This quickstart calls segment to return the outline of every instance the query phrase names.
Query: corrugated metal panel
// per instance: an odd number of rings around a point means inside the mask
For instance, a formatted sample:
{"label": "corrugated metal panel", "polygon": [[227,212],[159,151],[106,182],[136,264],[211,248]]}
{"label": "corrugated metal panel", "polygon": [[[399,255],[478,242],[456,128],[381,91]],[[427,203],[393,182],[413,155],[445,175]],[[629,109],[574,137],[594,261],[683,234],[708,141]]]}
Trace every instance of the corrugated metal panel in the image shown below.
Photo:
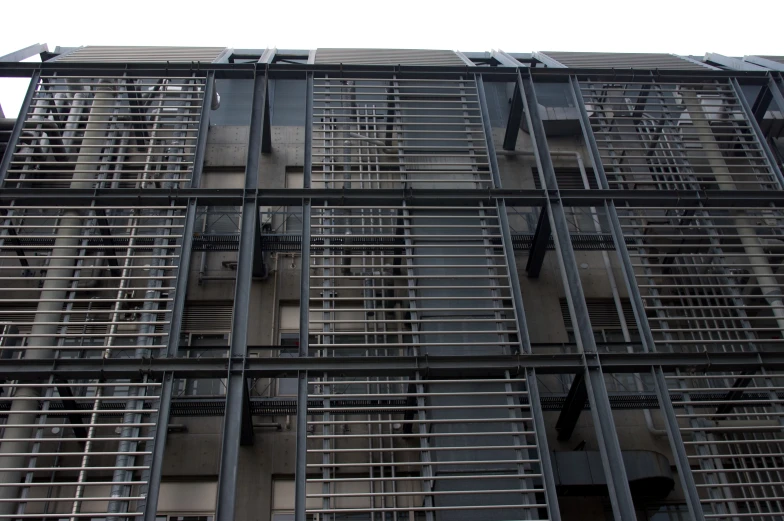
{"label": "corrugated metal panel", "polygon": [[678,69],[703,70],[710,67],[701,65],[670,54],[648,53],[622,53],[578,52],[552,52],[544,51],[545,55],[556,60],[567,67],[574,68],[612,68],[635,69]]}
{"label": "corrugated metal panel", "polygon": [[233,301],[220,301],[218,302],[191,302],[186,304],[183,314],[182,332],[194,332],[207,331],[211,333],[230,332],[232,323]]}
{"label": "corrugated metal panel", "polygon": [[440,66],[463,66],[467,64],[451,50],[417,50],[395,49],[361,49],[339,48],[321,48],[316,50],[315,63],[330,64],[393,65],[417,65]]}
{"label": "corrugated metal panel", "polygon": [[779,63],[780,63],[784,64],[784,56],[775,56],[759,55],[759,57],[765,59]]}
{"label": "corrugated metal panel", "polygon": [[[620,320],[617,312],[614,300],[610,298],[604,298],[590,299],[585,299],[588,307],[589,316],[593,330],[609,329],[620,330],[621,326]],[[621,302],[623,308],[625,320],[628,328],[636,330],[636,323],[632,307],[628,299],[622,299]],[[572,319],[568,309],[568,305],[566,299],[559,299],[565,327],[569,330],[573,329]]]}
{"label": "corrugated metal panel", "polygon": [[226,47],[179,47],[129,46],[85,46],[71,53],[57,58],[52,61],[73,62],[213,62],[224,51]]}

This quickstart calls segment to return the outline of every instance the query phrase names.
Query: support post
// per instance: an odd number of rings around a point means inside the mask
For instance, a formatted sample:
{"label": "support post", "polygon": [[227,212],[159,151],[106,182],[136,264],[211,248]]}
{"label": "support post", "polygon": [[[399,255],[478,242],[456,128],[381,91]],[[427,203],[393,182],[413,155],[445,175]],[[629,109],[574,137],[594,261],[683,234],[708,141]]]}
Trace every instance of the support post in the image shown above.
{"label": "support post", "polygon": [[243,406],[247,386],[245,370],[248,345],[248,326],[253,267],[253,258],[256,236],[258,205],[257,192],[263,121],[259,107],[263,106],[264,88],[264,77],[259,75],[254,80],[253,111],[250,123],[241,224],[231,337],[229,356],[226,397],[218,487],[216,521],[235,521],[236,492],[240,445],[244,425],[251,420],[244,417],[250,410]]}
{"label": "support post", "polygon": [[194,158],[191,186],[197,189],[200,185],[200,181],[203,170],[206,147],[209,131],[209,126],[211,107],[211,102],[215,88],[215,79],[214,72],[208,72],[206,79],[202,103],[202,110],[199,125],[199,130]]}
{"label": "support post", "polygon": [[523,76],[518,70],[518,82],[525,110],[529,130],[536,154],[537,165],[543,176],[547,190],[556,195],[547,200],[547,207],[553,230],[553,238],[564,283],[568,303],[579,345],[585,356],[586,386],[593,418],[614,515],[616,521],[623,521],[636,518],[634,507],[602,372],[595,355],[597,351],[574,251],[570,241],[568,223],[560,197],[544,128],[538,109],[533,78],[528,70]]}
{"label": "support post", "polygon": [[582,373],[578,373],[574,377],[565,402],[557,420],[555,428],[558,433],[558,441],[564,441],[569,440],[576,426],[578,420],[587,403],[588,399],[585,378]]}
{"label": "support post", "polygon": [[526,270],[529,278],[538,278],[540,273],[551,236],[551,227],[546,204],[541,211],[530,249]]}
{"label": "support post", "polygon": [[[298,378],[297,421],[295,475],[295,521],[306,521],[307,425],[308,383],[308,371],[298,371]],[[302,199],[302,245],[301,270],[300,306],[299,357],[308,357],[310,273],[311,211],[311,199]],[[303,186],[306,190],[311,187],[312,171],[312,148],[313,86],[314,82],[313,73],[307,73],[306,80],[306,106]]]}
{"label": "support post", "polygon": [[503,145],[503,150],[514,151],[523,115],[523,105],[518,83],[516,83],[515,86],[510,109]]}

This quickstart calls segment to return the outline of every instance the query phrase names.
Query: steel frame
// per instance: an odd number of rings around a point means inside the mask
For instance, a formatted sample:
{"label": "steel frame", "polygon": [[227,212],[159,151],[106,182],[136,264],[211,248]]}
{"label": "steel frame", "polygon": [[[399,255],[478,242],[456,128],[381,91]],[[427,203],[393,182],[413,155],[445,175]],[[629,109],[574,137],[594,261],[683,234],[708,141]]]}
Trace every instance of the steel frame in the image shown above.
{"label": "steel frame", "polygon": [[[261,190],[257,189],[258,155],[271,149],[266,81],[277,78],[308,78],[308,114],[312,114],[312,74],[357,74],[380,77],[396,74],[413,78],[450,76],[467,73],[466,68],[443,67],[435,71],[414,67],[295,65],[262,63],[258,64],[200,64],[198,71],[208,77],[204,98],[210,100],[214,78],[253,78],[256,82],[245,188],[240,190],[214,190],[199,188],[209,110],[202,114],[191,188],[138,190],[128,189],[102,190],[0,188],[0,201],[33,205],[50,199],[64,205],[100,204],[108,206],[187,205],[176,295],[173,303],[172,330],[164,357],[129,359],[54,359],[28,360],[0,359],[0,371],[22,381],[36,382],[51,376],[67,379],[101,376],[112,379],[145,377],[162,385],[144,520],[154,521],[165,440],[165,429],[171,410],[171,387],[174,377],[228,377],[217,520],[234,520],[236,475],[243,417],[248,419],[246,378],[298,374],[300,383],[299,412],[307,409],[307,375],[415,376],[423,371],[431,378],[520,375],[535,383],[535,374],[585,374],[596,426],[600,430],[605,470],[614,482],[612,495],[616,519],[633,519],[633,511],[602,373],[653,373],[669,436],[693,519],[704,519],[671,399],[667,397],[665,373],[684,368],[717,371],[774,371],[784,369],[784,356],[779,349],[742,353],[653,353],[653,339],[636,283],[615,205],[658,203],[676,206],[700,205],[709,206],[784,205],[783,192],[701,190],[690,191],[664,190],[646,194],[631,190],[609,190],[576,78],[582,74],[619,80],[636,78],[632,72],[498,67],[488,70],[469,70],[482,81],[514,82],[531,131],[536,140],[537,160],[546,180],[545,190],[507,190],[499,187],[477,190],[445,189],[366,190],[312,189],[309,182],[312,160],[306,156],[306,182],[304,190]],[[486,357],[418,356],[373,358],[361,357],[324,358],[309,356],[305,331],[300,343],[300,358],[262,359],[248,358],[247,332],[247,314],[254,243],[258,231],[256,218],[243,218],[240,242],[240,265],[248,267],[238,273],[234,326],[229,358],[177,359],[179,336],[175,333],[182,319],[196,205],[242,204],[244,216],[257,216],[260,204],[301,205],[309,212],[311,200],[332,204],[392,204],[433,205],[490,203],[500,211],[517,206],[542,207],[551,226],[572,315],[576,319],[582,351],[578,354],[544,355],[532,353],[523,341],[524,353]],[[616,246],[646,352],[630,354],[597,354],[563,213],[564,206],[597,206],[606,205]],[[601,191],[557,189],[541,121],[529,107],[534,104],[536,81],[571,82],[594,169],[602,182]],[[55,71],[87,75],[121,73],[152,76],[195,71],[191,64],[130,64],[118,70],[117,64],[50,64],[0,63],[0,76],[32,77],[23,112],[28,111],[40,73]],[[782,102],[781,80],[774,73],[757,71],[651,71],[650,77],[670,81],[729,79],[737,92],[739,83],[769,84],[775,100]],[[297,482],[297,498],[304,498],[306,414],[298,414]],[[304,217],[303,244],[310,244],[310,218]],[[533,419],[542,431],[541,407],[533,405]],[[22,123],[16,123],[9,147],[10,152],[21,132]],[[8,153],[0,168],[0,180],[4,179],[12,154]],[[522,335],[525,320],[520,301],[518,310]],[[304,504],[298,504],[297,520],[304,521]],[[307,251],[303,251],[303,275],[308,270]],[[535,384],[529,392],[531,402],[537,404]],[[514,147],[511,137],[504,141],[504,148]],[[306,302],[309,288],[304,285],[302,302]],[[755,121],[747,103],[742,110]],[[508,224],[502,224],[503,234],[508,234]],[[303,324],[309,319],[305,307]]]}

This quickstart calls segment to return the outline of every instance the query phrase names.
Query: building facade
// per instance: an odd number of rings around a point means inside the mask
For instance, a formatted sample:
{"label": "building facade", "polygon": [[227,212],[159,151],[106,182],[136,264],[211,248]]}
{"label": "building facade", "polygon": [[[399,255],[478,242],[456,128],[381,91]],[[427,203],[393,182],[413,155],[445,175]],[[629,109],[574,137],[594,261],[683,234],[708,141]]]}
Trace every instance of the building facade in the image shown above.
{"label": "building facade", "polygon": [[40,44],[0,58],[0,76],[31,78],[19,116],[1,119],[0,213],[0,519],[253,521],[774,520],[784,520],[784,208],[784,57],[542,52],[528,53],[347,49],[300,50],[148,47],[49,48]]}

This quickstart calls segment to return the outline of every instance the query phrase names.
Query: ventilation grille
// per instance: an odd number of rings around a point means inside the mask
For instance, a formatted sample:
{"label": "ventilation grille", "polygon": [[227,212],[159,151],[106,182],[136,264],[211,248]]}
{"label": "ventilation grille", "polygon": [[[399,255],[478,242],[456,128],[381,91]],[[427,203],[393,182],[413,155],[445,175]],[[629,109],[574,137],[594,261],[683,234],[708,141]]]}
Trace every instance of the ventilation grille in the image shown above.
{"label": "ventilation grille", "polygon": [[637,53],[594,53],[572,52],[546,52],[541,53],[570,68],[608,68],[631,69],[671,69],[703,70],[712,68],[705,65],[698,64],[671,54]]}
{"label": "ventilation grille", "polygon": [[[613,299],[586,299],[590,321],[594,330],[618,330],[622,329],[620,319],[617,312],[616,305]],[[626,324],[630,330],[636,329],[636,322],[631,304],[628,299],[622,299],[621,303]],[[560,299],[560,305],[565,327],[568,331],[573,329],[573,325],[566,298]]]}
{"label": "ventilation grille", "polygon": [[51,61],[66,62],[120,62],[124,63],[133,62],[214,62],[225,49],[224,47],[165,47],[143,46],[86,46],[68,54],[59,57]]}
{"label": "ventilation grille", "polygon": [[[579,169],[563,168],[556,168],[555,175],[559,189],[585,189],[581,173]],[[598,184],[595,175],[591,169],[586,172],[590,189],[598,189]],[[532,169],[534,185],[536,189],[543,189],[537,167]]]}
{"label": "ventilation grille", "polygon": [[232,324],[233,301],[207,303],[206,302],[187,302],[183,313],[182,332],[194,333],[198,332],[221,333],[230,333]]}
{"label": "ventilation grille", "polygon": [[410,65],[433,66],[466,66],[465,62],[452,51],[446,50],[414,50],[392,49],[362,49],[340,48],[324,48],[316,50],[315,64],[346,64],[369,65]]}

